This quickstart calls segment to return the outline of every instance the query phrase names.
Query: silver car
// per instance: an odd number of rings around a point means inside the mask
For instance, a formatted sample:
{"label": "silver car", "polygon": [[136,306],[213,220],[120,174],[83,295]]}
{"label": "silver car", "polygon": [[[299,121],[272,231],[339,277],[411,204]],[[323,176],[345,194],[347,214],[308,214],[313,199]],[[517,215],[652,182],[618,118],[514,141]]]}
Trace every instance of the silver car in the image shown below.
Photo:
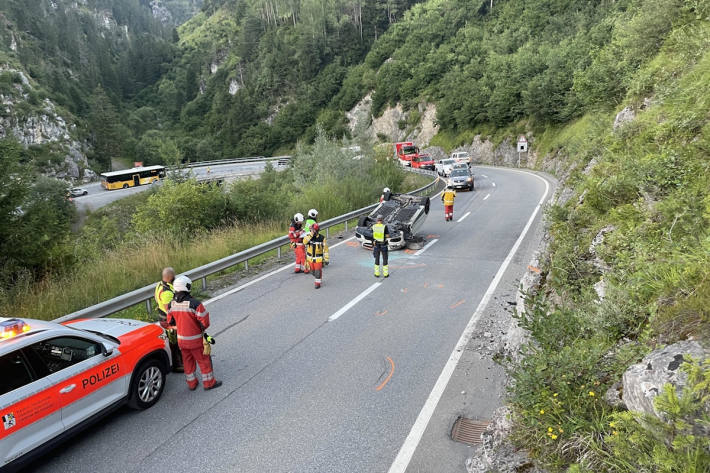
{"label": "silver car", "polygon": [[455,189],[467,189],[473,191],[475,187],[473,174],[470,171],[467,166],[463,168],[456,169],[452,171],[447,184]]}

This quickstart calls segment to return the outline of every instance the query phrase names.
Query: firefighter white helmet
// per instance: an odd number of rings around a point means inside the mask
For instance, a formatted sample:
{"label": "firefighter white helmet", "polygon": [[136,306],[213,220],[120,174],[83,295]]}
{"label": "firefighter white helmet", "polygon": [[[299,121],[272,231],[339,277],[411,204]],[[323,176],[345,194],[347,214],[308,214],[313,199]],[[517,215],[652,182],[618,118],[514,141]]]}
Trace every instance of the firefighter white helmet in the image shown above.
{"label": "firefighter white helmet", "polygon": [[389,187],[385,187],[383,190],[383,194],[384,193],[392,192],[391,191]]}
{"label": "firefighter white helmet", "polygon": [[315,209],[310,209],[308,212],[308,216],[311,218],[316,218],[318,214],[317,210]]}
{"label": "firefighter white helmet", "polygon": [[300,213],[296,213],[294,216],[294,221],[297,223],[302,223],[304,220],[304,216]]}
{"label": "firefighter white helmet", "polygon": [[189,292],[191,289],[191,280],[187,276],[181,275],[175,279],[173,284],[173,288],[175,292]]}

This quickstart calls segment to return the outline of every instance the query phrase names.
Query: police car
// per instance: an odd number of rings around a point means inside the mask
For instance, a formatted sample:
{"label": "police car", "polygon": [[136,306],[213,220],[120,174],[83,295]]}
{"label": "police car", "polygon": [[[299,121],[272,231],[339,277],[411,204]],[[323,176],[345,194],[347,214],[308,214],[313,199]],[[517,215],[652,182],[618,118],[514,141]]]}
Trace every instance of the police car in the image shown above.
{"label": "police car", "polygon": [[163,392],[166,374],[171,366],[170,350],[164,332],[159,326],[135,320],[113,319],[97,319],[73,321],[62,324],[36,320],[0,317],[0,471],[15,469],[35,455],[55,445],[67,437],[125,403],[136,409],[145,409],[156,403]]}

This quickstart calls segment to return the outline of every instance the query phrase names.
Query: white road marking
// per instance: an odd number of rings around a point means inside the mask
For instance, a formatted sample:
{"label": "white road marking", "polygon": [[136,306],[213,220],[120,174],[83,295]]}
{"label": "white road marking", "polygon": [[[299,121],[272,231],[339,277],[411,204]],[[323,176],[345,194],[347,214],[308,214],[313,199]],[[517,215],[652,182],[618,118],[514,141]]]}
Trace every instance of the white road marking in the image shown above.
{"label": "white road marking", "polygon": [[457,223],[459,223],[461,222],[472,213],[470,211],[465,214],[459,219],[458,218]]}
{"label": "white road marking", "polygon": [[[211,303],[216,302],[224,298],[242,290],[263,280],[288,269],[292,269],[292,266],[290,264],[275,270],[259,277],[242,285],[232,289],[224,293],[202,302],[204,306]],[[354,236],[345,240],[330,247],[330,248],[334,248],[343,244],[355,238]]]}
{"label": "white road marking", "polygon": [[519,247],[524,239],[547,196],[549,191],[549,184],[546,180],[535,174],[529,173],[545,182],[545,191],[520,235],[506,257],[484,295],[462,334],[416,420],[390,468],[387,473],[404,473],[408,466],[435,410],[462,355],[473,334],[476,325]]}
{"label": "white road marking", "polygon": [[361,300],[380,286],[381,284],[380,282],[376,282],[369,287],[328,318],[329,323],[337,319],[354,306]]}
{"label": "white road marking", "polygon": [[413,256],[419,256],[422,254],[430,247],[439,240],[437,239],[433,239],[422,248],[416,252]]}
{"label": "white road marking", "polygon": [[487,175],[483,175],[482,173],[482,177],[487,179],[489,177]]}
{"label": "white road marking", "polygon": [[492,186],[495,187],[496,187],[496,183],[494,182],[492,182]]}
{"label": "white road marking", "polygon": [[490,197],[490,194],[487,194],[484,198],[483,200],[485,201],[486,200]]}

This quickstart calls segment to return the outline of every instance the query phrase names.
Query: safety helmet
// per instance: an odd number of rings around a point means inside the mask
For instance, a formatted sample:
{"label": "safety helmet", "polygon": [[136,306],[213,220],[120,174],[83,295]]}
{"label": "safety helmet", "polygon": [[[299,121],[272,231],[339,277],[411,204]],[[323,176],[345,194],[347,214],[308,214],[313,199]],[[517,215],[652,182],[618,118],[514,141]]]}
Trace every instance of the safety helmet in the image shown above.
{"label": "safety helmet", "polygon": [[308,216],[311,218],[316,218],[318,214],[317,210],[315,209],[310,209],[308,212]]}
{"label": "safety helmet", "polygon": [[294,216],[294,221],[297,223],[302,223],[304,220],[304,216],[300,213],[296,213]]}
{"label": "safety helmet", "polygon": [[173,288],[175,292],[189,292],[191,289],[191,279],[184,275],[180,275],[175,279],[173,284]]}
{"label": "safety helmet", "polygon": [[384,193],[392,192],[391,191],[389,187],[385,187],[383,190],[383,194]]}
{"label": "safety helmet", "polygon": [[318,223],[313,223],[315,224],[312,224],[310,228],[311,228],[313,232],[318,232],[320,227],[319,227]]}

